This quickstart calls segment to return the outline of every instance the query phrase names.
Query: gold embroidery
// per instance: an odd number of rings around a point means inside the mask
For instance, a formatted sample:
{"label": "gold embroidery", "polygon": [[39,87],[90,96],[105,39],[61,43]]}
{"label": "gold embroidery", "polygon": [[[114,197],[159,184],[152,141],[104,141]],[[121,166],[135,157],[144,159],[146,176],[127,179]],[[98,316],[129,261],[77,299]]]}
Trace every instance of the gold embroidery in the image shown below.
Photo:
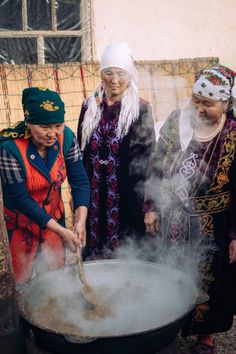
{"label": "gold embroidery", "polygon": [[[203,259],[199,266],[199,271],[202,276],[201,281],[202,279],[202,289],[207,293],[210,285],[215,279],[212,272],[212,265],[214,254],[217,250],[217,246],[214,242],[214,234],[213,215],[206,214],[201,217],[200,230],[201,239],[203,244],[201,255]],[[205,315],[210,309],[209,305],[206,302],[197,306],[196,307],[194,315],[194,320],[197,322],[203,322]]]}
{"label": "gold embroidery", "polygon": [[30,114],[28,110],[25,110],[24,115],[26,117],[26,119],[29,115]]}
{"label": "gold embroidery", "polygon": [[8,131],[4,132],[1,134],[2,136],[8,138],[9,137],[16,138],[20,135],[16,132],[6,132]]}
{"label": "gold embroidery", "polygon": [[45,110],[50,111],[54,111],[59,110],[59,107],[57,106],[53,106],[54,104],[54,102],[47,100],[45,102],[44,100],[40,106],[41,107]]}
{"label": "gold embroidery", "polygon": [[202,278],[202,279],[205,283],[206,284],[205,287],[206,291],[209,287],[209,284],[213,282],[215,279],[215,278],[212,274],[211,272],[210,274],[211,265],[209,264],[210,265],[206,265],[204,269],[205,273],[206,273]]}
{"label": "gold embroidery", "polygon": [[204,304],[197,305],[195,309],[194,318],[195,321],[198,322],[203,322],[204,320],[204,315],[208,310],[209,312],[209,308],[208,304],[204,303]]}
{"label": "gold embroidery", "polygon": [[[210,187],[210,191],[219,192],[220,192],[225,184],[229,182],[228,175],[229,169],[234,159],[235,155],[236,133],[235,131],[231,131],[227,135],[222,148],[221,153],[216,172],[214,176],[213,181]],[[231,129],[231,125],[229,129],[230,130]]]}
{"label": "gold embroidery", "polygon": [[201,219],[201,234],[206,234],[204,235],[211,234],[213,233],[213,219],[212,215],[210,215],[206,214],[208,215],[203,215]]}
{"label": "gold embroidery", "polygon": [[185,201],[185,205],[189,208],[187,210],[189,214],[197,215],[208,213],[212,213],[221,211],[225,210],[229,208],[231,199],[230,194],[230,192],[226,192],[218,195],[191,198]]}
{"label": "gold embroidery", "polygon": [[[165,167],[170,154],[171,154],[173,148],[176,140],[177,132],[177,127],[173,125],[171,126],[170,139],[171,140],[169,140],[167,149],[166,154],[163,161],[163,169],[164,171],[166,167]],[[165,141],[164,138],[163,140]]]}

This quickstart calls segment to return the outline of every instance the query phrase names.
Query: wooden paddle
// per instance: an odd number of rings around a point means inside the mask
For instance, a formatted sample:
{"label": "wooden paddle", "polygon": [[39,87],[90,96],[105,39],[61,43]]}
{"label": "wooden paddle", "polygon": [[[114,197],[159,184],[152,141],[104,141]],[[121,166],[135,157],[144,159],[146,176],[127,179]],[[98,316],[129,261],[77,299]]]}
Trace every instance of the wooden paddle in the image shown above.
{"label": "wooden paddle", "polygon": [[81,291],[84,298],[89,304],[91,306],[100,306],[101,304],[93,287],[89,285],[88,285],[85,274],[84,270],[84,266],[82,257],[81,252],[81,246],[77,248],[76,254],[76,258],[78,266],[79,277],[83,285]]}

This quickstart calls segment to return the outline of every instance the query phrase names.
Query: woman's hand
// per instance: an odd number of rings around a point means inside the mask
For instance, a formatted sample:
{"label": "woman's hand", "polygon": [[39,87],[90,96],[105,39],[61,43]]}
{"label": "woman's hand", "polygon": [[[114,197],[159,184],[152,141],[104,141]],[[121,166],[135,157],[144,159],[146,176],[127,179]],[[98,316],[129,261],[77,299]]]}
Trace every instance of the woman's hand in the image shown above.
{"label": "woman's hand", "polygon": [[75,252],[78,246],[79,248],[80,244],[80,241],[77,236],[74,232],[62,226],[53,219],[50,219],[46,225],[48,228],[58,234],[61,238],[66,247],[72,251],[73,252]]}
{"label": "woman's hand", "polygon": [[80,246],[85,247],[86,243],[86,226],[85,222],[81,221],[79,221],[75,223],[74,228],[74,232],[77,236],[80,244]]}
{"label": "woman's hand", "polygon": [[87,210],[88,212],[87,207],[83,206],[80,206],[75,210],[75,214],[74,231],[76,234],[82,247],[85,247],[86,243],[86,226]]}
{"label": "woman's hand", "polygon": [[144,221],[146,228],[146,232],[153,234],[155,234],[155,232],[159,231],[159,218],[157,213],[153,211],[149,211],[151,212],[146,212],[144,217]]}
{"label": "woman's hand", "polygon": [[46,225],[49,229],[53,231],[59,235],[67,248],[71,250],[72,252],[76,252],[77,248],[82,246],[83,248],[86,244],[86,225],[87,211],[87,207],[81,206],[76,209],[75,214],[75,220],[74,231],[72,231],[62,226],[53,219],[50,219]]}
{"label": "woman's hand", "polygon": [[236,240],[232,240],[229,245],[229,263],[233,263],[236,262]]}
{"label": "woman's hand", "polygon": [[63,227],[64,231],[63,229],[59,234],[61,237],[63,241],[63,242],[68,249],[73,252],[76,252],[76,250],[79,246],[80,248],[80,242],[78,237],[76,233],[68,229],[64,228]]}

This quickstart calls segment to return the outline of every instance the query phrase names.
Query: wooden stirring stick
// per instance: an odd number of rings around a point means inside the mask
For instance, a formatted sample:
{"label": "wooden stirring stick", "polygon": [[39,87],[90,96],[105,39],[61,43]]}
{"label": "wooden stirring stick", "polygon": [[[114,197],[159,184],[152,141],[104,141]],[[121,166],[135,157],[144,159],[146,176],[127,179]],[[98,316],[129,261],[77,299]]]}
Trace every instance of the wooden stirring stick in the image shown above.
{"label": "wooden stirring stick", "polygon": [[76,257],[78,266],[79,277],[83,285],[81,291],[84,298],[89,304],[91,306],[101,306],[101,302],[99,300],[95,291],[92,286],[88,285],[85,274],[84,270],[84,266],[81,251],[82,246],[81,244],[79,248],[78,246],[76,253]]}

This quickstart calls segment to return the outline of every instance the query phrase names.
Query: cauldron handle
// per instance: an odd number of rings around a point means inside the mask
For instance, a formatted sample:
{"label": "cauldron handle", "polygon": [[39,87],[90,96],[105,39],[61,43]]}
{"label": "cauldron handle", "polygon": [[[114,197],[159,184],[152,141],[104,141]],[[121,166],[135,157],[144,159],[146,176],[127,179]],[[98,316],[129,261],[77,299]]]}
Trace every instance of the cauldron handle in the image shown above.
{"label": "cauldron handle", "polygon": [[64,335],[64,338],[68,341],[72,343],[84,344],[92,342],[98,339],[96,338],[98,337],[87,337],[71,335]]}

